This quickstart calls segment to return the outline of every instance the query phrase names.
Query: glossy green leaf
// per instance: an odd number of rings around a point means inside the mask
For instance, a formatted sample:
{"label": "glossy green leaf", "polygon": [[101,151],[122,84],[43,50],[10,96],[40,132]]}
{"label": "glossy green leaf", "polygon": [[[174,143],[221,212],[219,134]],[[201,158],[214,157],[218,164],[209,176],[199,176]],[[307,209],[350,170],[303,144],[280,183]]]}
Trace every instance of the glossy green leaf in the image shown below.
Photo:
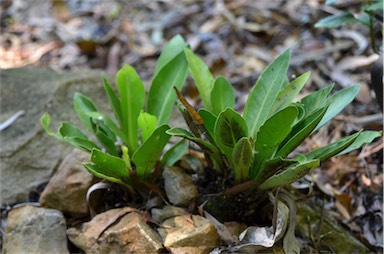
{"label": "glossy green leaf", "polygon": [[101,143],[108,153],[115,156],[119,156],[118,150],[117,149],[115,145],[116,141],[117,141],[116,136],[114,137],[109,136],[106,132],[105,129],[106,126],[104,124],[104,128],[100,126],[97,126],[96,129],[95,134],[100,143]]}
{"label": "glossy green leaf", "polygon": [[298,109],[294,106],[289,106],[273,115],[272,117],[267,120],[258,133],[255,143],[255,150],[256,154],[254,159],[256,168],[253,169],[256,173],[263,168],[267,160],[269,160],[274,154],[279,145],[287,136],[291,131],[293,123],[298,113]]}
{"label": "glossy green leaf", "polygon": [[331,90],[332,90],[334,86],[332,83],[331,85],[316,91],[304,97],[300,102],[300,103],[304,105],[305,113],[306,116],[308,116],[312,114],[312,113],[320,108],[324,107],[326,104],[326,99]]}
{"label": "glossy green leaf", "polygon": [[195,137],[193,134],[184,129],[180,128],[173,128],[167,131],[168,134],[173,136],[182,137],[187,139],[195,143],[200,146],[200,147],[204,153],[209,155],[210,157],[216,161],[220,168],[220,169],[224,167],[224,162],[221,156],[221,154],[219,150],[213,145],[207,142],[200,138]]}
{"label": "glossy green leaf", "polygon": [[62,136],[59,134],[53,132],[50,128],[51,118],[49,114],[47,113],[45,113],[41,116],[40,121],[40,122],[43,128],[46,132],[48,134],[51,136],[56,137],[54,138],[60,139]]}
{"label": "glossy green leaf", "polygon": [[160,71],[183,51],[187,46],[187,45],[182,36],[178,35],[176,35],[169,41],[162,51],[157,61],[156,67],[154,73],[153,77],[157,76]]}
{"label": "glossy green leaf", "polygon": [[77,137],[66,137],[61,141],[63,141],[73,146],[83,150],[87,152],[91,152],[93,148],[101,149],[96,144],[88,139],[85,139]]}
{"label": "glossy green leaf", "polygon": [[103,132],[101,131],[97,131],[96,134],[97,138],[106,150],[107,153],[112,155],[115,156],[119,156],[118,148],[116,147],[115,142],[114,140],[113,140]]}
{"label": "glossy green leaf", "polygon": [[170,128],[166,124],[157,128],[152,134],[137,150],[132,156],[132,160],[136,167],[136,172],[138,176],[142,179],[146,179],[150,174],[155,165],[160,159],[163,149],[167,143],[170,137],[166,132]]}
{"label": "glossy green leaf", "polygon": [[226,156],[229,161],[232,162],[232,152],[236,143],[243,137],[248,137],[248,129],[244,119],[237,112],[230,108],[228,108],[219,114],[215,126],[214,133],[215,137],[215,141],[217,145]]}
{"label": "glossy green leaf", "polygon": [[117,73],[116,77],[120,96],[121,105],[121,109],[123,117],[123,124],[122,128],[123,132],[127,134],[128,141],[127,146],[131,155],[138,147],[138,126],[137,119],[144,105],[145,93],[144,86],[139,76],[133,67],[128,65],[124,65]]}
{"label": "glossy green leaf", "polygon": [[213,88],[214,79],[211,73],[205,63],[194,54],[193,51],[188,48],[184,50],[188,63],[189,67],[189,71],[197,87],[201,97],[204,106],[208,111],[213,112],[211,101],[211,97],[210,95]]}
{"label": "glossy green leaf", "polygon": [[165,166],[170,166],[177,162],[186,152],[189,146],[189,145],[186,139],[182,139],[165,152],[162,158],[162,165]]}
{"label": "glossy green leaf", "polygon": [[293,102],[295,98],[299,93],[301,91],[305,84],[308,80],[310,76],[310,72],[306,72],[288,84],[284,89],[280,91],[273,104],[270,115],[286,107]]}
{"label": "glossy green leaf", "polygon": [[235,181],[237,183],[243,182],[247,180],[249,180],[249,175],[250,167],[253,161],[253,145],[249,138],[247,137],[243,137],[235,144],[232,155],[233,166]]}
{"label": "glossy green leaf", "polygon": [[254,180],[256,185],[260,185],[262,183],[267,179],[275,174],[281,170],[299,162],[299,160],[295,158],[293,159],[288,159],[280,157],[273,157],[273,158],[267,161],[263,169],[258,172],[256,176],[253,172],[249,173]]}
{"label": "glossy green leaf", "polygon": [[212,140],[214,139],[214,130],[217,117],[207,110],[203,108],[199,110],[198,113],[200,115],[204,122],[204,126]]}
{"label": "glossy green leaf", "polygon": [[345,154],[357,149],[358,149],[365,144],[371,143],[373,140],[381,136],[382,134],[382,132],[376,131],[364,131],[362,132],[361,132],[352,144],[344,150],[338,154],[337,155],[337,156]]}
{"label": "glossy green leaf", "polygon": [[363,13],[360,13],[356,15],[355,16],[356,21],[360,22],[359,23],[368,27],[370,27],[370,21],[371,17],[369,13],[365,12],[361,12]]}
{"label": "glossy green leaf", "polygon": [[98,146],[94,143],[88,139],[88,138],[80,129],[73,125],[65,122],[59,127],[59,131],[56,137],[57,138],[74,146],[89,152],[91,152],[93,148],[98,148]]}
{"label": "glossy green leaf", "polygon": [[[112,135],[109,134],[109,136],[117,136],[125,143],[123,144],[128,144],[128,140],[127,136],[114,122],[114,121],[107,116],[99,112],[89,112],[88,115],[94,122],[101,122],[108,127],[109,132],[111,132],[114,134]],[[107,129],[105,128],[104,128],[105,130]]]}
{"label": "glossy green leaf", "polygon": [[93,127],[93,131],[98,140],[110,155],[118,156],[118,152],[115,145],[117,138],[115,132],[110,129],[108,125],[104,124],[104,118],[101,113],[95,112],[88,112],[87,114],[91,120]]}
{"label": "glossy green leaf", "polygon": [[123,159],[122,159],[118,157],[107,154],[98,149],[93,149],[92,152],[91,157],[91,161],[100,169],[102,169],[102,173],[105,175],[113,177],[119,179],[123,181],[126,181],[129,177],[127,166]]}
{"label": "glossy green leaf", "polygon": [[180,89],[182,88],[188,74],[188,65],[184,53],[184,48],[188,46],[180,35],[175,35],[168,43],[163,50],[157,62],[156,68],[153,76],[148,98],[147,112],[157,117],[157,127],[168,123],[176,97],[173,88],[175,86]]}
{"label": "glossy green leaf", "polygon": [[323,147],[317,149],[305,154],[305,157],[309,159],[318,159],[321,161],[323,161],[342,152],[345,149],[351,145],[356,139],[359,136],[360,132],[359,132],[349,136],[341,139],[335,142]]}
{"label": "glossy green leaf", "polygon": [[256,83],[252,89],[246,102],[243,115],[246,122],[248,126],[249,132],[251,136],[255,137],[260,127],[264,124],[268,117],[272,108],[274,102],[286,78],[286,75],[290,58],[290,52],[291,51],[287,50],[272,62],[263,72],[257,80]]}
{"label": "glossy green leaf", "polygon": [[128,149],[125,145],[121,145],[120,147],[121,151],[121,157],[125,163],[127,167],[128,172],[132,172],[133,171],[130,158],[129,154]]}
{"label": "glossy green leaf", "polygon": [[108,81],[107,81],[105,77],[103,80],[104,84],[104,89],[106,92],[109,99],[109,102],[111,107],[118,122],[120,126],[123,126],[124,124],[124,118],[122,114],[121,104],[120,100],[117,96],[115,92],[112,88]]}
{"label": "glossy green leaf", "polygon": [[335,116],[342,110],[344,109],[344,107],[351,103],[358,93],[360,88],[360,86],[359,85],[355,85],[343,89],[337,92],[327,99],[328,108],[324,116],[320,122],[316,127],[314,131],[318,130],[321,127]]}
{"label": "glossy green leaf", "polygon": [[66,122],[63,122],[59,128],[59,133],[61,136],[62,137],[77,137],[85,139],[87,139],[87,136],[77,127],[73,125]]}
{"label": "glossy green leaf", "polygon": [[158,119],[154,116],[150,114],[143,111],[141,111],[138,118],[138,124],[141,130],[142,142],[145,142],[152,134],[156,128],[157,120]]}
{"label": "glossy green leaf", "polygon": [[258,187],[262,190],[265,190],[277,187],[286,185],[298,180],[299,179],[310,172],[310,170],[320,165],[320,160],[316,159],[315,159],[289,167],[280,173],[269,178],[263,183]]}
{"label": "glossy green leaf", "polygon": [[91,99],[83,95],[78,92],[77,91],[74,95],[74,107],[77,114],[82,123],[85,125],[88,131],[93,132],[93,125],[89,118],[87,114],[90,112],[96,112],[97,110],[96,106],[95,105]]}
{"label": "glossy green leaf", "polygon": [[224,77],[218,76],[214,82],[213,88],[211,92],[210,97],[212,105],[213,113],[216,115],[218,115],[224,110],[228,107],[230,108],[234,108],[235,102],[235,93],[231,84],[224,78]]}
{"label": "glossy green leaf", "polygon": [[294,125],[303,120],[306,114],[305,110],[303,105],[299,103],[292,103],[291,105],[295,106],[298,111],[298,114],[295,120],[293,125]]}
{"label": "glossy green leaf", "polygon": [[97,165],[89,163],[83,163],[84,166],[89,172],[97,177],[104,179],[108,181],[120,184],[132,190],[132,186],[130,186],[129,181],[125,182],[120,178],[116,177],[116,174],[113,172]]}
{"label": "glossy green leaf", "polygon": [[54,133],[54,132],[50,130],[50,127],[51,119],[48,113],[44,113],[46,114],[43,114],[40,120],[42,126],[46,133],[53,137],[54,137],[59,140],[70,144],[76,147],[86,151],[90,153],[93,148],[98,148],[98,146],[87,138],[85,134],[79,129],[77,127],[65,122],[61,124],[59,128],[59,132],[58,133]]}
{"label": "glossy green leaf", "polygon": [[373,1],[371,2],[373,3],[362,6],[362,10],[365,11],[376,11],[383,10],[383,0],[375,0],[377,1]]}
{"label": "glossy green leaf", "polygon": [[326,112],[328,107],[324,107],[319,109],[312,114],[301,121],[294,126],[291,132],[287,137],[282,143],[278,151],[277,152],[276,156],[280,156],[284,157],[288,155],[306,139],[321,120]]}
{"label": "glossy green leaf", "polygon": [[176,95],[173,88],[175,86],[179,89],[181,89],[187,77],[188,73],[188,65],[185,56],[182,50],[181,52],[165,65],[153,78],[148,97],[148,101],[147,112],[157,117],[157,126],[167,124],[171,115],[174,104],[176,100]]}
{"label": "glossy green leaf", "polygon": [[333,15],[322,19],[318,22],[315,25],[316,28],[320,28],[325,27],[329,28],[334,27],[338,27],[345,24],[350,23],[354,23],[357,21],[352,13],[348,12],[344,12],[342,13],[337,15]]}

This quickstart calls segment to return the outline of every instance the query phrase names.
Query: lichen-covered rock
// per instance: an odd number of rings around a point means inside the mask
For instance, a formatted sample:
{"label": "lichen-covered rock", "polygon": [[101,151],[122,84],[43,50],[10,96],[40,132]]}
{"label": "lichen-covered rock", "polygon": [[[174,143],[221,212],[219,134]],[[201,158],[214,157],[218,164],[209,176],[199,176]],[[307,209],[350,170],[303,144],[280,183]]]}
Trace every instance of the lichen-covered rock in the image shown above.
{"label": "lichen-covered rock", "polygon": [[177,205],[184,206],[189,204],[193,199],[197,198],[198,194],[197,187],[193,184],[191,176],[186,173],[180,168],[171,166],[164,169],[163,173],[164,181],[164,185],[166,194],[169,200],[172,204]]}
{"label": "lichen-covered rock", "polygon": [[8,215],[8,221],[5,229],[5,233],[3,249],[3,253],[11,254],[13,253],[17,254],[24,253],[32,254],[47,253],[69,253],[67,248],[66,227],[66,223],[62,213],[58,210],[28,206],[24,206],[13,209]]}
{"label": "lichen-covered rock", "polygon": [[86,199],[86,195],[88,188],[95,182],[95,177],[91,174],[83,167],[82,163],[89,160],[90,154],[75,148],[71,153],[68,154],[62,162],[44,190],[41,195],[40,200],[41,205],[45,207],[52,208],[68,213],[76,215],[84,215],[88,214],[89,210]]}
{"label": "lichen-covered rock", "polygon": [[162,249],[163,247],[158,234],[145,222],[141,214],[132,208],[127,207],[125,208],[113,209],[97,215],[89,222],[85,223],[79,228],[68,228],[67,233],[68,237],[72,243],[87,253],[155,253]]}
{"label": "lichen-covered rock", "polygon": [[181,254],[182,253],[207,253],[219,245],[219,237],[214,225],[210,223],[210,221],[201,216],[188,214],[189,215],[183,215],[171,218],[164,221],[158,231],[162,237],[164,246],[173,253]]}

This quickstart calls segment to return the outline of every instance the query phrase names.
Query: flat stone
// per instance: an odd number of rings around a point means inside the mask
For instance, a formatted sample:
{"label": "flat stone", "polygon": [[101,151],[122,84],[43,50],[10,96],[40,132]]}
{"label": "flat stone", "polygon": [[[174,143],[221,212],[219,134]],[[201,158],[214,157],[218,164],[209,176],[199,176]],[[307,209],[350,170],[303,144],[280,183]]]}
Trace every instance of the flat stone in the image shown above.
{"label": "flat stone", "polygon": [[163,172],[165,191],[168,198],[171,203],[175,205],[182,206],[188,205],[192,200],[196,198],[199,194],[196,186],[193,184],[192,177],[186,173],[181,168],[170,166],[172,167],[166,167]]}
{"label": "flat stone", "polygon": [[209,222],[210,221],[201,216],[188,214],[190,215],[184,215],[171,218],[163,222],[158,230],[159,234],[163,237],[163,245],[173,253],[207,253],[219,245],[219,237],[214,225]]}
{"label": "flat stone", "polygon": [[163,247],[158,234],[146,223],[141,215],[132,208],[127,207],[125,208],[113,209],[97,215],[89,222],[85,223],[79,228],[69,228],[67,231],[68,238],[78,247],[87,253],[155,253],[162,249]]}
{"label": "flat stone", "polygon": [[[352,232],[344,227],[325,210],[321,212],[318,206],[301,202],[297,202],[298,208],[296,218],[297,223],[295,231],[297,236],[301,237],[304,239],[310,239],[311,237],[308,232],[319,232],[322,237],[321,242],[335,253],[372,253],[369,249],[352,234]],[[319,223],[321,225],[320,230],[318,227]]]}
{"label": "flat stone", "polygon": [[160,208],[155,208],[151,209],[151,213],[152,217],[156,222],[161,223],[167,219],[178,216],[188,214],[186,210],[182,208],[173,206],[165,206],[164,208],[158,209]]}
{"label": "flat stone", "polygon": [[59,141],[45,133],[40,123],[40,118],[44,112],[50,113],[52,120],[52,129],[56,131],[61,121],[67,121],[76,125],[82,127],[73,108],[73,96],[75,92],[80,92],[93,99],[100,110],[107,109],[102,112],[109,112],[108,99],[103,90],[102,81],[103,71],[59,72],[49,69],[21,68],[1,71],[0,76],[1,81],[0,106],[0,122],[2,123],[14,114],[20,111],[25,112],[7,128],[0,132],[0,143],[5,145],[0,145],[0,159],[1,163],[0,170],[0,182],[1,204],[12,204],[27,200],[29,191],[35,188],[42,180],[50,177],[62,159],[72,148],[71,146]]}
{"label": "flat stone", "polygon": [[95,181],[95,177],[86,170],[82,164],[82,163],[90,160],[90,154],[78,149],[73,149],[64,159],[42,193],[40,199],[40,204],[45,207],[52,208],[75,215],[85,215],[89,213],[89,208],[87,204],[86,197],[87,190]]}
{"label": "flat stone", "polygon": [[66,227],[66,223],[62,213],[58,210],[28,206],[24,206],[11,210],[8,216],[8,221],[5,229],[5,233],[3,249],[3,253],[12,254],[26,253],[30,254],[37,253],[69,253],[67,248]]}

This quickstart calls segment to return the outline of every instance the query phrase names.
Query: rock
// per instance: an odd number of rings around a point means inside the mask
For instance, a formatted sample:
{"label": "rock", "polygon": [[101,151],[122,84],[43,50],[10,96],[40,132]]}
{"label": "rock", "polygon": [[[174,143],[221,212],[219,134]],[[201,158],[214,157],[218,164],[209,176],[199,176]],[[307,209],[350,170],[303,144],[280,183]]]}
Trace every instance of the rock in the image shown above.
{"label": "rock", "polygon": [[141,215],[132,208],[127,207],[125,208],[113,209],[97,215],[89,222],[83,224],[81,229],[75,228],[69,228],[67,231],[68,238],[78,247],[87,253],[155,253],[162,249],[163,246],[157,234],[144,220]]}
{"label": "rock", "polygon": [[171,166],[172,167],[166,167],[163,172],[165,191],[168,198],[171,203],[175,205],[180,205],[182,206],[187,205],[194,199],[198,196],[197,187],[193,184],[191,176],[186,173],[180,168]]}
{"label": "rock", "polygon": [[232,235],[238,236],[248,227],[247,225],[243,223],[237,222],[233,221],[235,222],[225,222],[224,224],[229,231]]}
{"label": "rock", "polygon": [[75,215],[87,215],[89,212],[89,208],[86,199],[86,194],[88,189],[95,181],[95,177],[86,170],[82,164],[82,163],[90,160],[90,154],[79,149],[75,149],[70,153],[68,154],[59,166],[57,171],[50,180],[48,184],[42,193],[40,199],[40,204],[45,207],[52,208]]}
{"label": "rock", "polygon": [[298,209],[296,218],[297,222],[296,227],[296,235],[305,239],[311,239],[312,236],[308,235],[308,232],[318,232],[319,225],[321,222],[320,233],[322,246],[325,246],[326,251],[332,250],[333,253],[371,253],[369,249],[353,236],[349,230],[339,224],[333,217],[329,215],[327,211],[323,211],[323,219],[319,218],[322,214],[316,205],[310,205],[299,202],[298,204]]}
{"label": "rock", "polygon": [[23,115],[18,118],[7,128],[0,132],[0,139],[2,144],[7,144],[0,146],[0,159],[1,163],[0,176],[1,205],[6,204],[11,204],[27,200],[29,191],[42,180],[50,177],[61,160],[71,150],[71,146],[65,144],[46,134],[41,127],[40,118],[45,111],[51,114],[53,129],[56,130],[61,121],[67,121],[82,127],[73,108],[73,95],[76,91],[81,92],[93,99],[100,110],[106,109],[110,112],[107,97],[103,91],[101,71],[63,72],[58,72],[47,69],[21,68],[1,71],[0,76],[1,81],[0,106],[0,123],[4,121],[17,112],[24,111]]}
{"label": "rock", "polygon": [[203,217],[196,215],[183,215],[181,216],[173,217],[163,222],[158,230],[159,234],[163,237],[163,245],[173,253],[207,253],[219,245],[219,237],[213,224]]}
{"label": "rock", "polygon": [[151,211],[152,218],[159,223],[161,223],[167,219],[178,216],[187,214],[187,211],[184,209],[179,207],[171,206],[165,206],[165,207],[161,209],[157,208],[153,208]]}
{"label": "rock", "polygon": [[66,227],[66,223],[62,213],[59,211],[53,209],[41,208],[30,206],[23,206],[12,210],[8,215],[8,222],[5,229],[5,233],[3,249],[3,253],[13,254],[14,253],[32,253],[69,253],[67,248]]}

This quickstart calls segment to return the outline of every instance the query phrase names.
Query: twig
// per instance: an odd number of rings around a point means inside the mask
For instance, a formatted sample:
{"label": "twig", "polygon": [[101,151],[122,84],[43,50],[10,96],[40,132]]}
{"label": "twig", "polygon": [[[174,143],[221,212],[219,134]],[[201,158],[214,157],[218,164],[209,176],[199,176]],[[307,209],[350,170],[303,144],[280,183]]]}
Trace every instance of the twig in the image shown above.
{"label": "twig", "polygon": [[10,117],[5,121],[0,124],[0,131],[3,131],[4,130],[14,123],[17,119],[18,118],[24,114],[25,112],[22,110],[19,111]]}

